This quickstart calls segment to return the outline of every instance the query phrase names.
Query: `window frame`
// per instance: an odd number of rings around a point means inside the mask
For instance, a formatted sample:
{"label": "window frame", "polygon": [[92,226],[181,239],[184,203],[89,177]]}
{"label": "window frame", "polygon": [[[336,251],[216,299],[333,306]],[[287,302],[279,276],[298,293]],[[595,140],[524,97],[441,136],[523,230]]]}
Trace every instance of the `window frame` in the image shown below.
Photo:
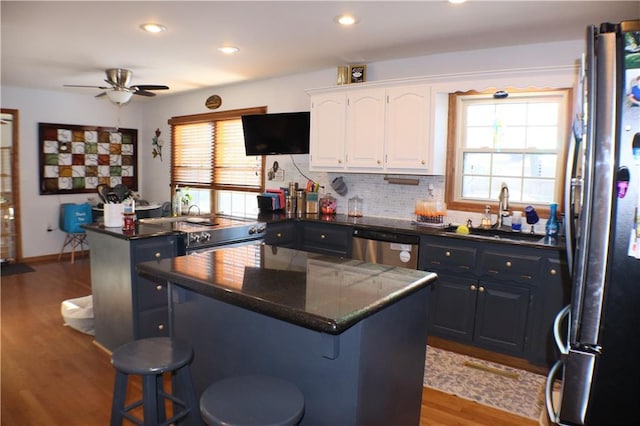
{"label": "window frame", "polygon": [[[498,199],[491,199],[474,201],[470,200],[461,200],[456,191],[461,191],[463,174],[459,168],[463,166],[458,164],[458,148],[460,143],[458,139],[463,123],[459,123],[458,98],[464,96],[482,96],[493,95],[498,89],[493,88],[482,91],[471,90],[463,92],[457,92],[449,93],[448,102],[448,118],[446,156],[445,191],[445,200],[448,210],[454,210],[476,212],[484,212],[485,205],[490,205],[494,213],[498,207]],[[508,88],[500,89],[512,94],[542,94],[552,92],[562,92],[564,96],[564,112],[562,116],[565,122],[559,124],[564,136],[560,138],[561,145],[557,151],[559,167],[556,169],[555,186],[556,201],[558,205],[558,213],[562,213],[564,204],[564,178],[566,171],[566,163],[569,137],[571,137],[571,109],[573,94],[573,88],[539,88],[525,89]],[[533,203],[510,202],[510,210],[523,210],[528,205]],[[537,212],[544,214],[549,214],[549,205],[541,203],[535,205]],[[498,150],[487,150],[487,152],[498,152]],[[559,110],[562,111],[562,104]]]}
{"label": "window frame", "polygon": [[175,142],[175,126],[206,123],[214,123],[220,121],[240,119],[242,115],[259,114],[267,114],[267,106],[261,106],[248,108],[224,111],[172,117],[167,121],[171,128],[171,153],[170,176],[170,189],[169,200],[175,192],[176,185],[183,187],[187,186],[200,189],[210,190],[210,210],[213,214],[217,211],[216,206],[217,199],[216,195],[216,191],[231,191],[253,193],[259,195],[264,191],[265,185],[265,180],[264,173],[266,161],[265,156],[262,156],[260,163],[260,185],[256,188],[249,188],[245,186],[223,185],[217,185],[215,181],[215,147],[212,147],[211,164],[210,163],[211,182],[210,186],[190,183],[184,183],[176,179],[176,171],[175,164],[177,144]]}

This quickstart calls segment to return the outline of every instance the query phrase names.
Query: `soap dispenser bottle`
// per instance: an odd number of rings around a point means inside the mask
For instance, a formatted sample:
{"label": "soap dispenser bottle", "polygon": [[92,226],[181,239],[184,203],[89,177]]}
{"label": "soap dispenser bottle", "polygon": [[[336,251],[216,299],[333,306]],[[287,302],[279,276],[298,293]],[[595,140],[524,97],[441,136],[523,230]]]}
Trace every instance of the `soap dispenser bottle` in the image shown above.
{"label": "soap dispenser bottle", "polygon": [[550,203],[550,215],[545,227],[546,231],[546,237],[551,238],[557,238],[558,234],[559,228],[558,222],[556,217],[557,209],[557,203]]}

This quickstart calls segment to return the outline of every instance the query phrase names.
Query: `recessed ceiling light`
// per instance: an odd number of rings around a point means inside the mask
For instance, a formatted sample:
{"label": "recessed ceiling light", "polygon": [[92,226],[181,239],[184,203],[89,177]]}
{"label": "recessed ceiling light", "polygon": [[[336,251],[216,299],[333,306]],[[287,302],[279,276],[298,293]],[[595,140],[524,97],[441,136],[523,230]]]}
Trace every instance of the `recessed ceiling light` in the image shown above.
{"label": "recessed ceiling light", "polygon": [[464,3],[468,0],[448,0],[449,3],[454,4],[459,4]]}
{"label": "recessed ceiling light", "polygon": [[166,27],[162,25],[154,23],[145,23],[140,26],[140,27],[143,31],[151,33],[159,33],[165,31],[166,31]]}
{"label": "recessed ceiling light", "polygon": [[223,53],[227,54],[231,54],[235,53],[239,51],[239,48],[231,46],[227,46],[223,47],[219,47],[217,50]]}
{"label": "recessed ceiling light", "polygon": [[339,23],[340,25],[347,26],[353,25],[357,23],[359,21],[353,15],[345,14],[344,15],[340,15],[334,18],[335,22]]}

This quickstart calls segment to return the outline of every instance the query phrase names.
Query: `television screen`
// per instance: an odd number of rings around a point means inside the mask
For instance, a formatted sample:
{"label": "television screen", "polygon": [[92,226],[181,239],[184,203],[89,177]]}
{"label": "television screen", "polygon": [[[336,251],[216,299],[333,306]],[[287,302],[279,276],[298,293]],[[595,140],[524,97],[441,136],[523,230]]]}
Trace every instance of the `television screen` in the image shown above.
{"label": "television screen", "polygon": [[244,135],[246,155],[305,154],[309,153],[310,117],[310,112],[294,112],[290,113],[282,113],[247,115],[241,116]]}

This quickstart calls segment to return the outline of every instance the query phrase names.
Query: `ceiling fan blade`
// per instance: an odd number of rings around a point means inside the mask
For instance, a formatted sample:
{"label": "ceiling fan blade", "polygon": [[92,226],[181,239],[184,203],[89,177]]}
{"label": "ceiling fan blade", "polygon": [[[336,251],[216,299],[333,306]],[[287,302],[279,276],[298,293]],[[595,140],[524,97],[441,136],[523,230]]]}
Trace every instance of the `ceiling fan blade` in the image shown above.
{"label": "ceiling fan blade", "polygon": [[100,86],[82,85],[63,85],[63,87],[67,87],[84,88],[96,88],[104,90],[109,89],[110,89],[110,87]]}
{"label": "ceiling fan blade", "polygon": [[137,91],[160,90],[168,90],[169,88],[168,86],[162,85],[136,85],[129,87],[132,89]]}
{"label": "ceiling fan blade", "polygon": [[97,98],[102,97],[106,95],[106,92],[103,92],[95,96]]}
{"label": "ceiling fan blade", "polygon": [[155,93],[142,90],[137,90],[132,94],[138,95],[150,97],[156,96],[156,94]]}

